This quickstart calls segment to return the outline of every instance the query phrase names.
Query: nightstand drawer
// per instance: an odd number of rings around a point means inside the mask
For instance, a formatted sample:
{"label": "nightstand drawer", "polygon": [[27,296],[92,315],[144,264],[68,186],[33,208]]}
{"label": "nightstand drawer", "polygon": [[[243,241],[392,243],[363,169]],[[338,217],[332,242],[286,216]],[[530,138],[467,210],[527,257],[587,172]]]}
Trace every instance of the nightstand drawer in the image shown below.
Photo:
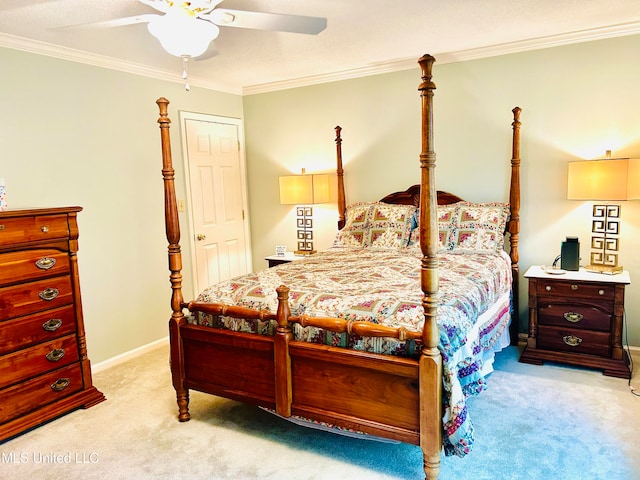
{"label": "nightstand drawer", "polygon": [[0,354],[4,354],[24,348],[33,345],[71,334],[76,332],[75,314],[73,305],[68,305],[63,307],[27,316],[21,317],[3,322],[0,322]]}
{"label": "nightstand drawer", "polygon": [[588,354],[606,357],[610,357],[610,333],[546,326],[539,326],[537,336],[537,348],[566,352]]}
{"label": "nightstand drawer", "polygon": [[32,379],[28,381],[0,391],[0,424],[63,398],[81,390],[83,386],[82,372],[80,367],[77,363]]}
{"label": "nightstand drawer", "polygon": [[602,310],[593,306],[574,304],[553,304],[541,305],[538,309],[538,323],[541,325],[553,325],[561,327],[571,327],[583,329],[594,330],[610,331],[612,314]]}
{"label": "nightstand drawer", "polygon": [[70,272],[68,253],[52,249],[38,249],[36,250],[29,250],[0,254],[0,286],[34,280],[41,278],[67,274]]}
{"label": "nightstand drawer", "polygon": [[602,300],[613,302],[615,295],[615,288],[613,284],[595,283],[589,283],[574,281],[546,280],[537,281],[537,296],[544,297],[552,296],[564,299],[577,298],[588,298],[595,302]]}
{"label": "nightstand drawer", "polygon": [[29,348],[5,355],[0,358],[0,388],[8,386],[30,378],[40,374],[79,361],[76,336],[74,334]]}
{"label": "nightstand drawer", "polygon": [[0,246],[37,241],[54,239],[67,238],[69,235],[69,228],[67,215],[36,215],[11,218],[5,218],[0,220]]}
{"label": "nightstand drawer", "polygon": [[0,289],[0,318],[6,319],[30,314],[73,303],[73,292],[70,276],[62,276],[1,288]]}

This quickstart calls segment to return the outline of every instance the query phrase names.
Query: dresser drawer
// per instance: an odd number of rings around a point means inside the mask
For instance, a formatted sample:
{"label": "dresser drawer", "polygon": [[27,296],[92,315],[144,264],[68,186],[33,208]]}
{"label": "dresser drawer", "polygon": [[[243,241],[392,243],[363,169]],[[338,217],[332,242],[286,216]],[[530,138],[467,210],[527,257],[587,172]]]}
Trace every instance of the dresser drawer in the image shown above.
{"label": "dresser drawer", "polygon": [[41,374],[78,361],[77,341],[74,334],[11,353],[0,357],[0,389]]}
{"label": "dresser drawer", "polygon": [[51,340],[74,333],[76,329],[75,314],[73,305],[68,305],[63,307],[23,317],[17,318],[0,323],[0,355],[36,344]]}
{"label": "dresser drawer", "polygon": [[0,288],[0,320],[4,320],[62,306],[73,302],[73,294],[71,280],[69,276],[62,276],[6,287]]}
{"label": "dresser drawer", "polygon": [[543,301],[543,297],[548,297],[550,296],[563,299],[580,298],[590,299],[594,302],[604,301],[613,302],[615,295],[615,287],[611,284],[590,283],[574,281],[566,281],[541,279],[537,282],[536,293],[539,298],[539,302]]}
{"label": "dresser drawer", "polygon": [[70,270],[68,253],[53,249],[36,249],[0,254],[0,286],[34,280],[41,278],[68,274]]}
{"label": "dresser drawer", "polygon": [[548,304],[539,306],[538,311],[538,323],[541,325],[553,325],[561,327],[571,327],[583,329],[595,330],[610,331],[612,314],[604,311],[594,306],[574,304],[559,304]]}
{"label": "dresser drawer", "polygon": [[67,215],[50,215],[15,217],[0,219],[0,246],[8,245],[44,240],[64,238],[68,237],[70,233],[68,224]]}
{"label": "dresser drawer", "polygon": [[574,353],[590,354],[605,357],[610,357],[610,334],[603,332],[564,328],[549,326],[539,326],[537,337],[537,348]]}
{"label": "dresser drawer", "polygon": [[82,372],[79,363],[71,365],[37,377],[18,385],[0,390],[0,424],[54,402],[81,390],[83,386]]}

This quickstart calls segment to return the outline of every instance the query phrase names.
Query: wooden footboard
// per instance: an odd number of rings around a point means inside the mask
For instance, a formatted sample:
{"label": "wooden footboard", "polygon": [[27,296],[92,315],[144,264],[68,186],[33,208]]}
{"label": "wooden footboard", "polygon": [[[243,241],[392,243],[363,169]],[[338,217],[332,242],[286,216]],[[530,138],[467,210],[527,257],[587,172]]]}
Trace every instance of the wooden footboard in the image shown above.
{"label": "wooden footboard", "polygon": [[276,314],[239,307],[232,307],[220,304],[191,302],[185,306],[193,313],[199,312],[236,318],[270,320],[278,322],[275,336],[257,335],[186,324],[181,325],[179,331],[182,342],[184,379],[183,386],[188,389],[194,389],[273,409],[285,418],[295,415],[353,430],[419,445],[419,362],[413,359],[374,354],[293,340],[292,325],[297,323],[304,327],[317,327],[327,331],[352,333],[366,337],[389,337],[401,340],[421,338],[422,334],[399,328],[391,328],[368,322],[357,322],[328,317],[291,316],[288,303],[288,287],[280,286],[278,290],[278,306]]}
{"label": "wooden footboard", "polygon": [[[271,409],[284,417],[297,416],[368,434],[419,445],[419,417],[418,362],[411,359],[378,355],[322,345],[293,341],[288,342],[286,354],[290,366],[280,376],[276,377],[277,335],[272,337],[247,333],[242,333],[193,325],[185,325],[180,329],[183,346],[184,388],[212,394]],[[288,400],[278,405],[277,400],[281,395]]]}

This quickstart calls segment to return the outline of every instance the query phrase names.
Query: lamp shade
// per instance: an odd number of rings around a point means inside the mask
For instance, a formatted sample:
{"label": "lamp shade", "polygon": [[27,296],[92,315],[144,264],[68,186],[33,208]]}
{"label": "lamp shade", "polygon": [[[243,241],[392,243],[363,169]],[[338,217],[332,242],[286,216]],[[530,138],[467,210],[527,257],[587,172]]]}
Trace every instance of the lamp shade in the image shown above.
{"label": "lamp shade", "polygon": [[593,160],[570,162],[568,169],[568,181],[567,198],[571,200],[595,200],[614,201],[640,199],[640,160],[632,159],[607,159],[603,160]]}
{"label": "lamp shade", "polygon": [[329,175],[325,174],[323,175],[296,175],[279,177],[280,203],[284,205],[290,205],[329,203]]}
{"label": "lamp shade", "polygon": [[294,175],[292,176],[283,176],[279,178],[280,194],[280,203],[285,205],[294,204],[313,204],[313,181],[311,175]]}
{"label": "lamp shade", "polygon": [[211,43],[219,34],[219,27],[211,22],[198,19],[186,13],[180,8],[172,8],[166,14],[153,19],[147,26],[150,33],[158,39],[165,50],[172,55],[179,57],[197,57],[205,53]]}

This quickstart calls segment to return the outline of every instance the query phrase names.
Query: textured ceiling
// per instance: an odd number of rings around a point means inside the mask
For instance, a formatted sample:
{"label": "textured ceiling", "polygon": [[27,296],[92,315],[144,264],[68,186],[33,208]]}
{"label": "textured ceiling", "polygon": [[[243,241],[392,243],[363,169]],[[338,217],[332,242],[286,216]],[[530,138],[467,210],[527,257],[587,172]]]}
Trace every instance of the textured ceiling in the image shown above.
{"label": "textured ceiling", "polygon": [[[189,75],[192,84],[237,93],[252,93],[301,84],[410,67],[421,54],[430,53],[441,61],[451,61],[608,37],[640,33],[640,4],[637,0],[404,0],[393,2],[389,0],[224,0],[219,6],[233,9],[327,17],[327,28],[317,36],[224,27],[204,59],[189,62]],[[1,0],[0,5],[0,45],[178,81],[181,73],[181,60],[164,52],[157,40],[148,33],[145,24],[108,28],[60,28],[147,13],[155,13],[154,9],[135,0]]]}

